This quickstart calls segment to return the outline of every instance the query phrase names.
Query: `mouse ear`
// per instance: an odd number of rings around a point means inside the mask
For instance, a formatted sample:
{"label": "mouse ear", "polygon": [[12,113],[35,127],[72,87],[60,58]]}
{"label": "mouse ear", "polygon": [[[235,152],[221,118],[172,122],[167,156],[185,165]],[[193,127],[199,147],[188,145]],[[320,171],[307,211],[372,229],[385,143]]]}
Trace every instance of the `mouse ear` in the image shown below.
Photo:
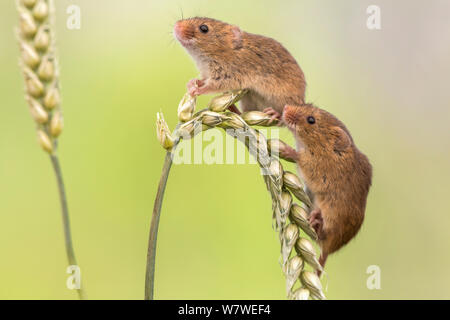
{"label": "mouse ear", "polygon": [[242,32],[238,26],[231,26],[232,43],[233,49],[238,49],[242,48]]}
{"label": "mouse ear", "polygon": [[351,138],[346,131],[341,128],[336,126],[332,128],[333,134],[335,137],[334,150],[336,153],[340,153],[346,150],[352,144],[352,140]]}

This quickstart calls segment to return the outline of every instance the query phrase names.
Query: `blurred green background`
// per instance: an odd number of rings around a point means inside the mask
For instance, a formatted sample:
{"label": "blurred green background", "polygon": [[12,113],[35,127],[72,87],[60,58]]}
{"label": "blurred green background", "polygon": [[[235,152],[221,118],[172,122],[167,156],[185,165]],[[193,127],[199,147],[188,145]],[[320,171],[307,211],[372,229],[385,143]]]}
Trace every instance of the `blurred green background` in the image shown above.
{"label": "blurred green background", "polygon": [[[334,299],[450,298],[450,179],[450,89],[450,3],[446,1],[331,1],[242,1],[238,4],[227,1],[57,0],[56,27],[65,120],[65,126],[59,150],[67,187],[75,247],[89,299],[142,299],[148,234],[151,213],[164,155],[155,135],[156,112],[162,109],[171,128],[177,123],[176,109],[188,80],[198,76],[194,64],[170,33],[173,23],[182,16],[211,16],[240,26],[243,30],[274,37],[287,47],[303,68],[308,84],[307,99],[337,115],[349,128],[359,148],[367,154],[374,168],[374,182],[369,196],[365,223],[356,240],[328,259],[327,269],[329,276],[327,298]],[[162,214],[158,243],[155,298],[160,299],[284,299],[285,283],[279,264],[279,241],[271,226],[271,201],[256,165],[176,165],[171,173]],[[18,67],[18,48],[13,31],[18,19],[13,1],[0,1],[0,40],[0,299],[75,299],[77,295],[66,288],[66,261],[56,185],[49,159],[36,143],[35,129],[24,100],[22,77]],[[382,29],[374,32],[366,28],[366,9],[371,3],[381,6]],[[81,7],[81,30],[66,29],[67,8],[71,3]],[[368,290],[366,269],[370,264],[381,267],[381,290]],[[283,129],[282,138],[293,144],[290,133]]]}

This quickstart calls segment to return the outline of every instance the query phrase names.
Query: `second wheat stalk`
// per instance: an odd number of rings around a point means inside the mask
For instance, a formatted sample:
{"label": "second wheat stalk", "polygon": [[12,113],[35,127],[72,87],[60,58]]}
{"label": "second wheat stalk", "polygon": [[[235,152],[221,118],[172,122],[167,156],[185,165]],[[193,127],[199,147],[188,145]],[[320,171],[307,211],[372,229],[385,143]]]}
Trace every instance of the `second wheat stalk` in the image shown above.
{"label": "second wheat stalk", "polygon": [[[43,150],[48,153],[55,173],[59,192],[66,252],[69,265],[77,266],[72,240],[66,193],[60,164],[57,152],[58,138],[63,128],[63,119],[61,110],[58,67],[55,53],[54,38],[52,29],[51,18],[54,13],[53,2],[49,0],[16,0],[20,21],[17,35],[21,51],[20,65],[24,76],[26,97],[30,112],[36,124],[38,141]],[[81,286],[77,290],[79,298],[84,300],[85,294]],[[80,280],[78,284],[82,285]]]}

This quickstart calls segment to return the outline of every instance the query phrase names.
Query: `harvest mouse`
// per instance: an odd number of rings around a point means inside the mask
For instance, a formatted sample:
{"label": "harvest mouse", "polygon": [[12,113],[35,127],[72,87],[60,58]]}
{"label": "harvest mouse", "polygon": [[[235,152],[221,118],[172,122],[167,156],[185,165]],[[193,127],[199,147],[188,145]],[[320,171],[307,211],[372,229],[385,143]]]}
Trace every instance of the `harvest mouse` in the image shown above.
{"label": "harvest mouse", "polygon": [[350,133],[343,123],[331,114],[310,104],[305,104],[300,107],[288,105],[284,108],[283,121],[294,134],[297,141],[297,151],[293,150],[288,151],[290,157],[296,160],[302,177],[312,198],[313,204],[310,214],[310,223],[317,233],[322,252],[319,262],[324,266],[328,255],[336,251],[349,242],[357,233],[362,225],[365,213],[366,202],[372,178],[372,168],[367,157],[356,147]]}
{"label": "harvest mouse", "polygon": [[[241,31],[239,27],[210,18],[196,17],[177,21],[174,28],[174,35],[194,60],[200,72],[201,79],[193,79],[188,84],[188,89],[191,95],[198,95],[244,89],[250,90],[241,100],[242,111],[251,111],[255,110],[264,111],[274,119],[280,120],[283,109],[286,104],[297,105],[303,104],[306,84],[303,73],[296,61],[286,49],[274,39]],[[239,113],[235,106],[231,110]]]}

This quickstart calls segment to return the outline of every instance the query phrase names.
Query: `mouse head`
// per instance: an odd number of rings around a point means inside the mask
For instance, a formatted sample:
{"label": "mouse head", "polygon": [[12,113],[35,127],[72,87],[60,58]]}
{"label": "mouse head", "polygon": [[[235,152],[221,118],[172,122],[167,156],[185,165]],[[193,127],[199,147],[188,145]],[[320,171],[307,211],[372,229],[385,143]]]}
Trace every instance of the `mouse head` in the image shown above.
{"label": "mouse head", "polygon": [[176,38],[190,54],[195,56],[212,57],[219,54],[225,54],[229,51],[242,47],[242,31],[236,26],[231,25],[215,19],[199,17],[178,20],[174,27],[174,34]]}
{"label": "mouse head", "polygon": [[331,114],[310,104],[298,106],[286,105],[283,114],[283,120],[288,127],[303,143],[308,148],[317,151],[323,150],[324,152],[331,151],[340,154],[351,149],[353,142],[350,134],[344,124]]}

